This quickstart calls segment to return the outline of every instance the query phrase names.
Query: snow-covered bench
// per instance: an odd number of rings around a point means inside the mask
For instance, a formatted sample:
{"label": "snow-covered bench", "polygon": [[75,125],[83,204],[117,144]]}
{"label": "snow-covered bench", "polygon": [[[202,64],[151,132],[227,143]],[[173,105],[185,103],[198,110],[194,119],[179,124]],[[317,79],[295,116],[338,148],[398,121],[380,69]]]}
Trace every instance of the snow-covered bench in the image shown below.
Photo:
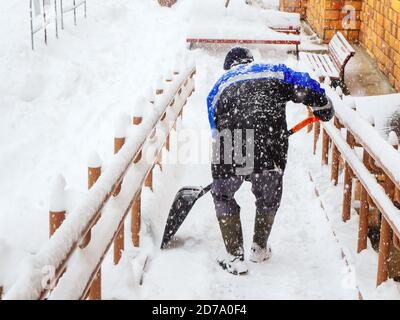
{"label": "snow-covered bench", "polygon": [[286,27],[280,26],[271,26],[270,28],[275,31],[278,32],[280,32],[288,34],[293,34],[300,35],[301,31],[301,26],[284,26]]}
{"label": "snow-covered bench", "polygon": [[299,14],[281,12],[277,10],[267,10],[259,9],[245,4],[245,1],[231,1],[229,7],[225,9],[224,1],[206,0],[201,1],[187,1],[188,11],[188,16],[190,16],[189,30],[186,39],[191,48],[194,44],[228,44],[293,45],[297,53],[300,42],[299,35],[301,26]]}
{"label": "snow-covered bench", "polygon": [[328,77],[332,80],[339,80],[344,81],[344,77],[345,69],[346,65],[353,55],[354,57],[355,51],[345,38],[341,32],[337,32],[332,39],[329,44],[328,48],[329,50],[327,54],[320,54],[308,53],[304,52],[300,53],[300,60],[304,62],[310,66],[319,77],[324,78]]}
{"label": "snow-covered bench", "polygon": [[236,39],[224,38],[188,38],[187,41],[190,45],[191,49],[194,44],[248,44],[271,45],[295,45],[295,49],[297,60],[299,57],[299,51],[300,39],[256,39],[234,38]]}
{"label": "snow-covered bench", "polygon": [[231,27],[227,28],[214,26],[208,26],[210,27],[194,28],[190,30],[186,40],[190,49],[196,44],[222,44],[271,45],[290,45],[295,46],[295,50],[297,58],[299,57],[299,46],[301,43],[300,36],[293,34],[284,34],[280,32],[277,32],[271,29],[267,28],[263,30],[251,28],[251,26],[247,28],[235,28]]}

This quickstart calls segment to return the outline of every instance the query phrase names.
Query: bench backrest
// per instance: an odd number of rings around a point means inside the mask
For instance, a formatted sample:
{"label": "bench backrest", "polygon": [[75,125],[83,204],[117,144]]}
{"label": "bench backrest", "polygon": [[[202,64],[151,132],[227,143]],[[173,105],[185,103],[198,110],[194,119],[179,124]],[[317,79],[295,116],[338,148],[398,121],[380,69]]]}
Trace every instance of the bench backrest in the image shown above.
{"label": "bench backrest", "polygon": [[331,40],[329,44],[329,53],[333,61],[340,72],[342,78],[344,74],[344,69],[347,63],[350,59],[355,53],[355,51],[349,43],[345,38],[341,32],[337,32]]}

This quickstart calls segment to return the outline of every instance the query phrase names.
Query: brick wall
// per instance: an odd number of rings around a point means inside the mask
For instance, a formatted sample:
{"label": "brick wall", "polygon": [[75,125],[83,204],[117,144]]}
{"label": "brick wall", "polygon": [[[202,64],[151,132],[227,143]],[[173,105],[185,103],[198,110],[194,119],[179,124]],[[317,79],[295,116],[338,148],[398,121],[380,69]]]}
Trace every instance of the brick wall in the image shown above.
{"label": "brick wall", "polygon": [[340,31],[350,41],[359,41],[359,34],[361,26],[361,19],[362,1],[360,0],[351,1],[339,0],[309,0],[307,11],[307,19],[313,29],[325,43],[329,42],[337,30]]}
{"label": "brick wall", "polygon": [[318,34],[322,39],[324,34],[325,16],[325,0],[309,0],[306,13],[307,19],[310,25],[317,34]]}
{"label": "brick wall", "polygon": [[400,90],[400,41],[398,37],[400,36],[400,13],[393,9],[391,0],[365,0],[363,4],[363,12],[361,17],[362,23],[361,25],[360,40],[371,56],[374,57],[381,71],[387,75],[391,84],[396,90]]}
{"label": "brick wall", "polygon": [[280,10],[282,11],[298,13],[300,14],[302,19],[305,19],[306,15],[307,5],[308,0],[280,0]]}
{"label": "brick wall", "polygon": [[356,0],[352,1],[344,0],[280,0],[280,7],[282,11],[302,13],[302,17],[306,19],[314,30],[324,42],[328,43],[335,33],[337,31],[341,31],[349,41],[358,41],[361,24],[361,18],[362,0]]}
{"label": "brick wall", "polygon": [[[353,1],[343,0],[280,0],[280,6],[282,11],[297,12],[302,13],[313,29],[325,43],[329,42],[336,31],[341,31],[350,42],[355,42],[359,41],[376,61],[380,69],[388,78],[391,84],[396,90],[400,91],[400,0],[357,0]],[[343,7],[348,5],[352,6],[355,20],[343,19],[350,14],[348,11],[343,12]]]}

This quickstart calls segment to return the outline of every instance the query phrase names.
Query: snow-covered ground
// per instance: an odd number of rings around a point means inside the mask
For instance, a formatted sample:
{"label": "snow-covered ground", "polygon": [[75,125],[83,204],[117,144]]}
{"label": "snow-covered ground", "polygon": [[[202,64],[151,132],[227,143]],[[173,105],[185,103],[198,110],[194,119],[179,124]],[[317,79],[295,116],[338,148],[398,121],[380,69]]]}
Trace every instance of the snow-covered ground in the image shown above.
{"label": "snow-covered ground", "polygon": [[[377,255],[371,248],[356,256],[357,216],[354,212],[350,223],[344,224],[341,220],[340,210],[343,185],[331,186],[329,168],[320,166],[320,155],[311,156],[312,136],[302,132],[291,138],[288,167],[285,175],[283,200],[271,238],[274,256],[270,262],[260,265],[250,264],[250,274],[245,277],[235,277],[221,271],[215,262],[216,257],[224,253],[224,249],[210,195],[200,199],[179,231],[173,248],[162,252],[158,249],[169,208],[158,209],[157,214],[148,209],[146,219],[149,223],[152,237],[144,242],[155,247],[144,250],[150,257],[143,279],[143,286],[137,285],[143,263],[143,255],[135,260],[126,259],[123,274],[131,273],[129,289],[125,287],[127,279],[112,281],[114,290],[109,290],[110,298],[153,299],[202,299],[206,298],[219,299],[359,299],[359,294],[366,299],[399,299],[399,291],[395,283],[390,281],[376,291],[375,286],[377,263]],[[181,130],[191,130],[195,132],[208,131],[208,119],[202,107],[210,86],[221,71],[222,51],[210,57],[206,52],[198,50],[196,54],[198,73],[196,78],[197,90],[190,100]],[[175,192],[183,185],[207,185],[211,179],[208,164],[179,165],[174,171],[172,180],[167,175],[159,176],[161,180],[159,187],[151,197],[167,204],[171,203],[175,193],[162,187],[167,181]],[[245,183],[237,195],[238,201],[242,208],[241,216],[245,239],[245,250],[249,251],[253,229],[255,206],[249,183]],[[288,104],[287,111],[289,125],[293,124],[307,116],[303,105]],[[260,61],[276,62],[284,56],[266,51],[258,51]],[[195,134],[190,143],[192,153],[199,149],[200,134]],[[119,279],[120,273],[113,273],[112,278]],[[321,193],[321,199],[315,195],[316,188]],[[289,58],[287,64],[296,62]],[[315,181],[310,180],[310,172]],[[126,255],[136,256],[132,252]]]}
{"label": "snow-covered ground", "polygon": [[[160,180],[154,194],[146,193],[146,202],[160,202],[166,205],[157,207],[157,212],[151,207],[146,207],[144,214],[146,228],[142,235],[145,239],[143,249],[150,258],[143,277],[143,285],[139,287],[139,280],[143,263],[143,253],[139,253],[132,249],[126,252],[125,259],[117,271],[108,265],[111,271],[111,277],[106,297],[121,299],[314,299],[358,299],[358,292],[352,274],[341,257],[341,252],[320,204],[314,193],[314,186],[308,177],[308,168],[304,161],[304,157],[308,156],[309,148],[304,149],[304,134],[294,138],[289,157],[289,164],[285,177],[285,188],[282,205],[279,211],[271,240],[274,255],[271,261],[259,265],[251,264],[249,276],[235,277],[221,270],[216,263],[216,258],[225,252],[210,194],[200,199],[179,231],[171,249],[163,251],[158,249],[169,208],[175,193],[182,185],[207,185],[211,180],[209,164],[202,164],[200,160],[190,164],[178,165],[164,173],[157,173],[156,180]],[[207,115],[204,111],[204,101],[211,85],[222,71],[223,51],[210,57],[205,51],[198,50],[195,54],[197,64],[196,89],[185,111],[181,132],[192,132],[191,139],[180,146],[185,149],[189,144],[191,153],[203,153],[207,151],[199,145],[203,133],[209,131]],[[238,202],[242,209],[241,213],[245,239],[245,248],[249,250],[251,243],[255,210],[254,199],[250,189],[250,184],[245,183],[238,194]],[[294,124],[306,116],[305,107],[292,104],[287,107],[289,124]],[[282,56],[260,53],[260,60],[278,61]],[[137,253],[138,258],[130,260]],[[168,190],[164,190],[168,182]]]}
{"label": "snow-covered ground", "polygon": [[[70,16],[58,41],[51,33],[47,48],[42,44],[41,33],[36,38],[36,51],[30,50],[28,6],[24,1],[0,1],[0,112],[0,281],[7,286],[18,276],[18,266],[25,256],[38,251],[48,238],[48,212],[51,181],[60,172],[66,176],[68,189],[81,195],[85,190],[87,158],[91,150],[97,150],[106,165],[112,157],[115,118],[122,112],[131,113],[137,96],[147,92],[159,76],[171,67],[177,53],[185,50],[185,35],[192,22],[188,7],[189,0],[179,2],[172,9],[160,8],[155,0],[99,0],[88,2],[88,19],[79,18],[76,28]],[[269,263],[251,266],[247,277],[234,277],[218,269],[214,259],[224,251],[210,195],[198,202],[179,232],[174,248],[164,251],[158,249],[169,208],[176,191],[183,185],[207,185],[211,179],[207,154],[200,160],[177,164],[165,164],[163,172],[155,171],[154,194],[147,190],[143,193],[143,222],[141,234],[142,245],[140,250],[132,248],[128,237],[126,250],[120,264],[115,268],[109,256],[103,265],[103,294],[106,299],[192,298],[239,299],[312,299],[358,299],[356,276],[353,269],[347,266],[341,256],[341,243],[333,236],[332,226],[326,218],[308,175],[311,144],[303,133],[292,138],[283,200],[271,238],[274,256]],[[190,155],[207,153],[207,146],[195,143],[200,136],[209,137],[205,98],[214,82],[223,71],[222,65],[227,46],[214,50],[199,49],[192,52],[197,64],[196,90],[185,109],[181,129],[192,134],[194,140],[183,144]],[[246,182],[237,196],[241,206],[246,250],[250,246],[255,208],[250,186]],[[253,48],[256,59],[261,62],[284,62],[294,68],[298,67],[295,57],[286,55],[285,48],[271,46],[261,50]],[[291,125],[306,116],[304,106],[290,104],[288,108],[288,120]],[[143,286],[139,285],[143,264],[146,257],[148,261],[143,278]],[[263,1],[271,8],[276,7],[277,1]]]}
{"label": "snow-covered ground", "polygon": [[[112,156],[115,117],[122,112],[132,113],[134,102],[138,95],[146,92],[149,85],[153,85],[157,77],[170,67],[177,50],[185,48],[185,43],[175,40],[183,37],[183,30],[176,28],[166,33],[172,23],[178,25],[178,20],[169,9],[159,10],[156,1],[121,1],[104,0],[89,2],[88,19],[78,18],[78,26],[74,27],[71,15],[65,22],[65,29],[57,40],[50,34],[48,47],[44,46],[41,33],[36,36],[36,51],[30,51],[29,24],[29,13],[26,1],[0,1],[0,72],[2,79],[0,83],[0,177],[0,236],[8,242],[29,252],[36,252],[47,238],[48,198],[52,177],[62,172],[67,178],[67,187],[76,190],[86,190],[86,167],[88,154],[96,149],[105,162]],[[142,12],[153,12],[148,15]]]}
{"label": "snow-covered ground", "polygon": [[[156,253],[144,278],[143,294],[142,298],[179,298],[254,299],[306,299],[310,298],[321,299],[357,299],[355,287],[346,285],[350,276],[340,256],[340,251],[331,233],[330,227],[314,194],[312,183],[309,181],[307,168],[303,162],[304,149],[303,144],[294,142],[291,149],[289,164],[285,177],[285,189],[281,208],[279,210],[271,240],[274,256],[270,262],[258,265],[250,264],[250,274],[245,277],[232,276],[221,270],[215,262],[216,257],[224,251],[211,197],[207,196],[198,203],[179,233],[180,240],[176,248]],[[193,128],[194,118],[203,120],[196,126],[207,130],[207,120],[201,109],[207,86],[201,86],[202,72],[212,73],[219,66],[219,61],[210,68],[205,65],[209,59],[198,57],[200,69],[198,84],[199,90],[193,98],[185,122]],[[237,195],[238,201],[242,209],[241,213],[245,239],[245,246],[248,254],[251,243],[255,211],[254,198],[250,189],[250,184],[246,183]],[[209,165],[184,166],[180,185],[194,184],[206,184],[210,179]],[[304,107],[291,105],[289,111],[291,123],[305,116]]]}

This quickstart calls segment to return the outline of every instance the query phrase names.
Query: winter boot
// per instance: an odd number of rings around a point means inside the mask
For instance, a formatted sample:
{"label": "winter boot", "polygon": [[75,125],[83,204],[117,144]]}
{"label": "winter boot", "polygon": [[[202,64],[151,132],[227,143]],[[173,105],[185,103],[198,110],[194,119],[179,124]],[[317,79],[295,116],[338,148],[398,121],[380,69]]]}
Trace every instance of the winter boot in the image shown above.
{"label": "winter boot", "polygon": [[250,261],[257,263],[265,261],[271,258],[272,252],[270,247],[267,243],[274,222],[275,214],[263,214],[257,211],[256,214],[254,231],[253,242],[251,249]]}
{"label": "winter boot", "polygon": [[248,271],[247,265],[244,260],[243,239],[241,223],[239,214],[232,216],[226,216],[219,219],[219,223],[222,235],[228,256],[227,258],[223,259],[218,259],[218,262],[221,267],[231,273],[237,275],[241,275],[247,273]]}

